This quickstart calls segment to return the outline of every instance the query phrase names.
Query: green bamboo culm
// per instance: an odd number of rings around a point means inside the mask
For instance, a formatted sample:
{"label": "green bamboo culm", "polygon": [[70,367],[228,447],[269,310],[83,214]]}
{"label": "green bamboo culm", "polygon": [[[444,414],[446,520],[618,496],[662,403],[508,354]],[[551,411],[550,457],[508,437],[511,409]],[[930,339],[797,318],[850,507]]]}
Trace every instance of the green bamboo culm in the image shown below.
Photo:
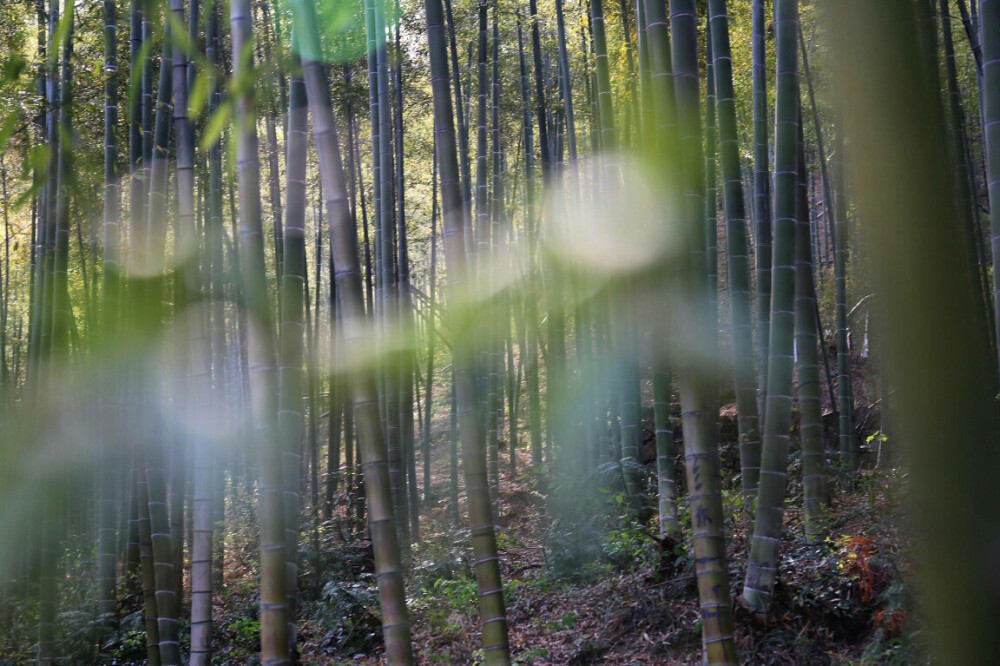
{"label": "green bamboo culm", "polygon": [[536,474],[543,473],[542,442],[542,413],[539,386],[538,349],[539,344],[538,313],[538,304],[531,291],[537,289],[536,262],[537,219],[535,212],[536,189],[533,128],[531,110],[531,91],[525,55],[522,25],[518,14],[517,26],[521,91],[525,186],[524,194],[525,220],[525,238],[527,245],[527,271],[530,288],[529,297],[525,299],[524,323],[526,344],[522,354],[525,371],[532,471]]}
{"label": "green bamboo culm", "polygon": [[[497,13],[497,2],[492,7],[491,73],[490,140],[492,151],[492,185],[490,195],[490,250],[489,293],[494,294],[497,287],[498,261],[503,254],[502,247],[506,223],[503,170],[503,150],[500,126],[500,102],[501,96],[499,23]],[[509,331],[510,314],[506,306],[506,299],[501,294],[492,310],[490,319],[488,340],[489,350],[487,355],[488,415],[487,425],[490,462],[490,492],[499,513],[499,443],[503,436],[504,416],[504,360],[502,351],[506,346],[506,341]],[[512,455],[515,448],[513,438],[509,442]]]}
{"label": "green bamboo culm", "polygon": [[[648,88],[651,100],[643,109],[654,117],[644,121],[643,126],[651,128],[651,135],[645,144],[652,151],[664,177],[664,185],[669,187],[677,176],[676,162],[669,156],[677,154],[677,127],[670,44],[665,4],[656,0],[643,0],[644,40],[639,43],[643,46],[648,42],[647,48],[650,72]],[[671,370],[665,350],[658,350],[653,359],[654,422],[657,454],[657,468],[659,504],[659,535],[661,539],[676,539],[680,529],[677,517],[673,425],[671,418]],[[659,321],[664,324],[670,323],[666,311],[659,313]],[[640,66],[644,59],[640,50]]]}
{"label": "green bamboo culm", "polygon": [[799,89],[797,48],[798,0],[775,0],[775,22],[777,62],[776,79],[777,92],[775,117],[774,230],[771,311],[767,393],[760,482],[754,531],[743,594],[744,601],[754,613],[767,613],[775,581],[787,480],[787,466],[792,408],[794,313],[797,156],[799,112]]}
{"label": "green bamboo culm", "polygon": [[[488,63],[488,2],[480,2],[478,6],[477,77],[477,137],[476,166],[474,252],[470,257],[474,264],[476,288],[482,295],[488,293],[490,261],[490,219],[488,129],[487,121],[489,102]],[[495,479],[492,473],[498,463],[497,450],[492,447],[488,428],[490,407],[489,366],[489,317],[483,317],[483,324],[478,333],[484,341],[477,351],[476,381],[481,421],[487,434],[487,459],[491,500],[496,507],[498,485],[493,484]]]}
{"label": "green bamboo culm", "polygon": [[603,7],[602,0],[590,0],[593,32],[594,59],[595,63],[600,141],[601,150],[607,152],[613,151],[617,145],[617,139],[610,76]]}
{"label": "green bamboo culm", "polygon": [[[983,60],[982,93],[983,107],[984,139],[987,167],[987,178],[990,209],[991,248],[994,267],[1000,266],[1000,0],[980,0],[980,40]],[[993,294],[995,311],[1000,313],[1000,271],[993,270]],[[1000,325],[998,325],[995,343],[1000,357]]]}
{"label": "green bamboo culm", "polygon": [[[846,235],[846,193],[842,185],[837,191],[835,196],[827,164],[822,123],[817,110],[815,93],[804,38],[800,24],[798,37],[802,66],[802,72],[806,80],[809,99],[813,117],[823,189],[823,205],[833,231],[834,267],[836,348],[839,395],[835,399],[831,389],[831,404],[836,400],[838,419],[838,439],[841,461],[846,469],[853,469],[857,463],[853,432],[853,392],[850,365],[847,322],[846,280],[848,245]],[[842,161],[843,156],[838,154],[838,161]]]}
{"label": "green bamboo culm", "polygon": [[719,144],[726,229],[726,251],[731,317],[733,368],[739,432],[741,481],[745,510],[752,511],[760,462],[760,429],[757,398],[756,372],[754,359],[749,246],[746,223],[746,209],[740,163],[728,17],[726,0],[709,0],[708,6],[714,61],[714,72],[719,128]]}
{"label": "green bamboo culm", "polygon": [[[391,112],[386,15],[384,3],[378,0],[371,0],[367,5],[372,18],[367,27],[373,31],[368,37],[369,44],[375,45],[374,52],[369,51],[369,58],[375,59],[376,102],[372,122],[377,124],[377,141],[372,146],[378,153],[378,168],[374,173],[374,185],[378,193],[377,206],[376,241],[378,261],[377,297],[379,301],[376,318],[383,341],[394,341],[399,330],[399,303],[393,232],[395,191]],[[400,408],[400,372],[402,356],[395,351],[389,352],[389,343],[383,346],[384,359],[380,366],[381,377],[383,418],[396,525],[399,535],[401,553],[408,553],[410,539],[406,465],[401,429]]]}
{"label": "green bamboo culm", "polygon": [[[174,99],[173,114],[176,140],[177,232],[178,255],[185,257],[179,268],[179,279],[176,283],[178,301],[183,301],[189,312],[186,323],[188,344],[188,380],[185,400],[199,420],[205,416],[204,407],[211,396],[211,351],[210,340],[206,333],[206,319],[200,311],[203,295],[202,274],[198,251],[200,240],[196,216],[194,128],[188,115],[190,61],[179,37],[173,44],[173,85]],[[210,663],[211,654],[211,444],[199,436],[191,443],[193,479],[193,520],[197,520],[197,528],[192,532],[191,569],[191,589],[192,593],[190,662],[193,666]],[[182,592],[183,572],[176,562],[183,562],[183,533],[180,525],[183,514],[183,494],[175,491],[173,495],[172,520],[172,537],[176,577],[174,582],[178,592]],[[171,0],[170,7],[176,27],[184,24],[184,3],[180,0]],[[197,30],[198,2],[194,0],[190,3],[190,21]],[[183,456],[177,455],[174,464],[175,483],[180,483],[182,476],[176,473],[176,467],[183,463]]]}
{"label": "green bamboo culm", "polygon": [[[168,482],[166,442],[161,433],[155,433],[145,424],[144,438],[146,447],[145,470],[154,576],[160,659],[165,666],[179,664],[181,660],[178,620],[180,601],[176,592],[176,575],[171,536],[167,494]],[[149,172],[145,259],[152,266],[163,267],[167,238],[170,128],[172,115],[173,77],[172,24],[165,13],[163,31],[164,36],[157,90],[152,156]],[[165,279],[158,273],[141,287],[144,313],[155,332],[162,326]],[[161,397],[159,386],[146,385],[141,388],[145,400],[152,402]]]}
{"label": "green bamboo culm", "polygon": [[290,663],[287,609],[287,565],[283,500],[282,449],[277,427],[277,376],[275,356],[274,321],[266,281],[259,176],[259,155],[253,95],[252,20],[250,0],[232,0],[230,7],[233,71],[237,89],[235,97],[235,133],[239,200],[240,249],[239,254],[244,301],[248,311],[248,359],[250,374],[251,420],[259,459],[260,569],[261,663],[266,666],[283,666]]}
{"label": "green bamboo culm", "polygon": [[810,225],[809,205],[802,122],[800,114],[797,166],[795,258],[795,346],[798,364],[798,400],[800,420],[799,426],[805,517],[805,536],[812,543],[820,543],[825,536],[825,509],[828,502],[826,486],[825,453],[822,436],[820,377],[818,361],[818,339]]}
{"label": "green bamboo culm", "polygon": [[[851,140],[853,198],[870,254],[873,283],[880,298],[878,325],[883,327],[887,365],[893,379],[893,432],[897,431],[912,481],[908,514],[914,527],[918,576],[932,659],[949,664],[1000,664],[1000,590],[995,581],[1000,514],[1000,449],[996,446],[1000,433],[994,374],[988,361],[993,343],[978,322],[981,305],[975,266],[970,263],[965,241],[954,224],[958,195],[948,148],[939,67],[925,33],[931,32],[930,3],[905,0],[825,0],[819,4],[829,36],[831,70],[841,105],[844,134]],[[985,71],[1000,77],[1000,8],[995,0],[981,1]],[[999,128],[993,130],[993,140],[1000,139]]]}
{"label": "green bamboo culm", "polygon": [[[132,69],[141,71],[141,93],[133,96],[131,109],[130,146],[131,181],[130,186],[130,202],[129,261],[132,268],[144,265],[147,230],[147,212],[149,201],[149,168],[152,152],[152,127],[153,113],[151,49],[145,45],[150,44],[152,28],[149,13],[143,11],[141,0],[133,0],[130,6],[130,49]],[[132,475],[136,537],[141,579],[147,662],[152,666],[161,665],[158,626],[147,484],[145,474],[145,443],[137,449],[133,464]],[[128,284],[129,312],[137,320],[141,319],[145,305],[143,297],[144,281],[137,280]]]}
{"label": "green bamboo culm", "polygon": [[[219,394],[225,394],[226,385],[225,362],[225,346],[226,330],[224,308],[224,226],[222,209],[223,181],[223,159],[221,142],[217,137],[208,150],[208,192],[206,230],[206,253],[210,261],[210,292],[212,296],[211,321],[211,342],[213,358],[213,382]],[[210,585],[216,589],[222,589],[225,557],[225,476],[220,452],[213,452],[211,459],[210,489],[208,493],[211,510],[210,521],[212,526],[211,543],[211,576]],[[209,0],[205,20],[207,72],[210,76],[211,93],[208,102],[209,113],[216,113],[222,103],[222,89],[214,70],[221,56],[220,24],[221,16],[220,0]],[[207,601],[208,611],[212,610],[210,597]]]}
{"label": "green bamboo culm", "polygon": [[938,10],[937,17],[941,32],[945,70],[945,90],[948,101],[952,152],[954,158],[956,189],[958,195],[957,218],[972,265],[978,267],[977,273],[983,306],[977,310],[980,326],[989,331],[990,337],[996,339],[995,320],[990,297],[990,287],[985,265],[986,261],[979,220],[978,185],[977,171],[973,167],[965,109],[963,103],[956,59],[956,51],[953,35],[951,12],[948,0],[937,0]]}
{"label": "green bamboo culm", "polygon": [[[44,385],[44,361],[50,358],[50,348],[47,342],[53,329],[52,300],[55,268],[53,259],[54,249],[51,239],[55,233],[57,213],[58,161],[61,150],[59,108],[59,59],[57,55],[56,33],[59,20],[59,5],[57,0],[51,0],[48,14],[49,56],[45,83],[47,110],[46,136],[52,149],[48,167],[49,171],[40,198],[43,202],[44,215],[39,220],[35,289],[32,299],[32,316],[29,325],[31,340],[29,375],[33,394],[40,395]],[[62,494],[51,498],[46,505],[37,554],[39,569],[38,635],[36,661],[40,665],[48,666],[55,663],[57,657],[56,636],[59,587],[59,554],[63,521],[58,518],[57,507]],[[154,642],[150,647],[150,653],[158,654],[158,647]],[[147,626],[156,627],[154,610],[152,623],[147,618]]]}
{"label": "green bamboo culm", "polygon": [[[350,211],[349,200],[329,93],[328,73],[323,63],[315,7],[312,0],[295,0],[292,5],[309,110],[312,117],[314,142],[317,148],[320,175],[329,224],[337,293],[343,331],[343,349],[347,359],[360,357],[370,335],[365,312],[356,225]],[[365,365],[354,369],[350,377],[354,416],[358,429],[362,468],[375,561],[387,662],[394,665],[413,663],[411,636],[407,610],[397,522],[405,521],[405,516],[394,513],[390,486],[387,447],[382,434],[374,368]]]}
{"label": "green bamboo culm", "polygon": [[718,291],[719,278],[718,271],[718,215],[719,193],[718,188],[719,146],[717,139],[717,131],[716,106],[717,102],[715,60],[713,53],[713,24],[710,19],[706,24],[705,35],[705,150],[705,187],[704,208],[706,241],[707,291],[712,328],[708,333],[716,338],[713,346],[717,345],[719,296]]}
{"label": "green bamboo culm", "polygon": [[[485,443],[476,403],[475,366],[475,349],[471,331],[454,328],[453,363],[460,431],[479,595],[479,608],[483,633],[483,649],[486,664],[506,665],[510,663],[507,622],[487,477]],[[441,0],[424,0],[434,108],[435,142],[440,168],[442,209],[444,216],[444,244],[450,294],[460,293],[469,279],[463,227],[464,214],[457,154],[451,92],[449,86],[447,39]],[[454,319],[453,328],[460,323]]]}
{"label": "green bamboo culm", "polygon": [[305,360],[304,344],[306,259],[305,237],[306,197],[306,173],[308,138],[308,115],[306,91],[300,64],[294,53],[298,36],[294,28],[291,37],[293,48],[293,64],[289,87],[286,144],[286,204],[282,245],[283,261],[279,280],[281,296],[280,303],[278,394],[278,431],[281,439],[285,541],[287,560],[287,600],[289,612],[289,650],[294,654],[296,639],[296,623],[295,616],[298,569],[297,561],[299,536],[301,447],[304,430],[303,397],[306,380],[303,364]]}
{"label": "green bamboo culm", "polygon": [[[752,0],[752,113],[754,162],[753,179],[753,217],[755,225],[755,259],[756,275],[758,344],[760,364],[758,398],[758,413],[763,417],[767,390],[770,324],[772,241],[770,162],[768,132],[768,93],[767,89],[765,0]],[[758,452],[745,466],[741,460],[742,486],[746,494],[755,497],[759,480],[760,457]]]}
{"label": "green bamboo culm", "polygon": [[[621,460],[629,464],[622,469],[628,494],[633,497],[640,491],[632,465],[639,458],[639,401],[636,362],[634,355],[632,313],[627,296],[630,288],[627,283],[620,286],[624,293],[610,300],[612,361],[615,372],[611,375],[616,383],[620,421]],[[595,75],[601,152],[608,154],[601,166],[601,172],[607,180],[618,179],[609,161],[618,144],[618,140],[611,84],[603,5],[602,0],[590,0],[595,60]]]}
{"label": "green bamboo culm", "polygon": [[[113,335],[118,323],[120,265],[119,260],[121,197],[117,168],[118,154],[116,135],[118,122],[117,59],[117,11],[113,0],[103,0],[104,35],[104,80],[105,84],[104,131],[104,224],[103,319],[102,323],[106,335]],[[109,442],[103,442],[99,482],[97,569],[98,599],[98,621],[103,631],[117,628],[116,580],[115,519],[117,508],[115,478],[118,464],[114,459],[114,453]]]}
{"label": "green bamboo culm", "polygon": [[[718,430],[715,422],[716,384],[711,374],[696,366],[697,353],[687,353],[679,359],[678,371],[685,449],[686,475],[691,507],[694,552],[701,610],[703,650],[706,664],[737,664],[726,549],[718,450]],[[681,165],[680,189],[683,194],[683,231],[688,243],[688,270],[682,277],[690,303],[702,305],[693,307],[688,321],[682,322],[684,328],[702,332],[700,343],[709,348],[699,350],[707,356],[714,355],[715,336],[709,333],[715,329],[707,299],[708,273],[703,203],[704,191],[704,166],[700,125],[700,104],[697,14],[695,0],[673,0],[670,4],[671,45]]]}
{"label": "green bamboo culm", "polygon": [[[852,469],[857,465],[857,455],[853,435],[853,396],[852,375],[850,365],[850,353],[846,286],[847,276],[848,243],[847,238],[846,207],[841,200],[835,204],[834,227],[834,271],[835,293],[835,321],[837,349],[838,397],[838,440],[841,459],[845,467]],[[846,195],[841,189],[837,194],[837,199],[842,200]]]}

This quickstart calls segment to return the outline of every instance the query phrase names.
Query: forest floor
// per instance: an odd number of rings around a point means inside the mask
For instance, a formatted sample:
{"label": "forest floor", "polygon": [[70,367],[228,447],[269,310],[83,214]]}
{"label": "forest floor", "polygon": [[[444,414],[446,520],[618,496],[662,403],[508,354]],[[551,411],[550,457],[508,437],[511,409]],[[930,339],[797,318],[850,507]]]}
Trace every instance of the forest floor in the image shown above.
{"label": "forest floor", "polygon": [[[575,499],[576,516],[552,518],[558,488],[539,488],[524,460],[515,478],[502,471],[498,539],[514,663],[552,665],[701,665],[699,605],[688,542],[664,550],[647,507],[631,508],[615,488],[593,500]],[[851,489],[836,488],[829,512],[829,538],[815,546],[804,541],[797,454],[793,451],[781,562],[770,618],[755,623],[737,606],[736,639],[742,665],[924,664],[921,624],[913,605],[909,548],[901,522],[901,500],[907,481],[903,472],[883,467],[861,471]],[[354,523],[336,514],[313,534],[311,519],[304,528],[299,586],[298,641],[302,664],[379,664],[382,648],[371,546]],[[420,541],[414,545],[408,574],[409,604],[418,664],[481,664],[480,637],[468,530],[452,529],[443,499],[423,513]],[[228,510],[224,586],[214,594],[213,663],[236,666],[259,663],[258,579],[255,504],[253,494],[233,493]],[[91,615],[79,611],[91,597],[86,557],[77,558],[67,573],[67,590],[61,601],[60,628],[65,664],[107,664],[137,666],[146,663],[140,594],[122,600],[120,631],[99,648],[86,640]],[[3,608],[5,634],[0,636],[0,665],[30,662],[36,610],[29,600],[24,606]],[[738,597],[745,571],[748,521],[739,508],[739,496],[726,490],[727,526],[731,590]],[[434,470],[434,490],[447,488],[446,466]],[[182,616],[182,647],[190,634],[185,611]],[[736,456],[723,446],[723,462]],[[723,474],[732,483],[733,464]],[[581,485],[597,486],[589,476]]]}
{"label": "forest floor", "polygon": [[[509,472],[509,450],[502,446],[497,540],[501,558],[512,654],[517,664],[553,665],[702,664],[698,597],[689,540],[667,547],[659,540],[652,498],[656,483],[651,414],[645,414],[642,481],[647,492],[627,497],[619,466],[611,464],[578,478],[540,484],[531,471],[528,450],[519,449],[516,475]],[[770,615],[765,622],[753,619],[737,604],[735,620],[740,663],[756,665],[924,664],[921,626],[912,596],[910,548],[904,527],[903,499],[908,481],[906,475],[876,454],[878,433],[863,440],[862,466],[847,487],[844,472],[832,472],[827,540],[811,545],[804,539],[800,456],[792,446],[780,566]],[[339,489],[332,518],[313,522],[306,493],[299,578],[298,643],[302,664],[379,664],[382,648],[371,545],[358,522],[345,514],[346,493]],[[420,538],[412,546],[407,581],[415,653],[420,664],[475,664],[481,662],[476,586],[468,528],[454,528],[448,514],[447,416],[436,422],[431,494],[421,511]],[[231,489],[227,512],[225,587],[215,593],[214,664],[257,664],[259,646],[257,545],[254,495]],[[747,558],[750,522],[739,495],[738,446],[731,441],[721,447],[731,592],[736,599],[741,591]],[[143,664],[145,655],[140,598],[132,597],[123,602],[122,627],[114,643],[106,645],[98,663]],[[689,533],[681,454],[677,458],[680,521]],[[722,440],[733,440],[733,428],[723,408]],[[464,491],[458,506],[465,521]]]}
{"label": "forest floor", "polygon": [[[553,498],[560,490],[539,488],[524,459],[515,478],[502,470],[498,538],[505,588],[512,654],[518,664],[702,664],[698,598],[688,542],[665,550],[656,537],[655,519],[642,520],[653,512],[629,506],[622,492],[609,491],[596,498],[570,498],[578,510],[571,517],[553,518]],[[737,607],[736,634],[741,663],[767,665],[802,664],[912,664],[920,662],[919,627],[910,598],[908,549],[899,522],[905,475],[894,469],[866,469],[858,474],[853,489],[835,488],[829,512],[829,538],[815,546],[805,541],[797,454],[794,450],[779,577],[769,619],[756,623]],[[443,499],[422,519],[422,539],[414,547],[409,583],[414,645],[420,664],[473,664],[481,661],[475,584],[467,530],[451,530]],[[319,595],[304,605],[299,629],[303,664],[379,663],[377,607],[370,577],[370,550],[367,542],[347,542],[338,548],[340,578],[331,570]],[[726,491],[727,527],[731,589],[735,598],[742,589],[749,538],[749,520],[739,508],[739,494]],[[434,470],[433,488],[447,488],[445,468]],[[361,612],[367,620],[354,624],[343,617],[358,617]],[[724,448],[723,461],[736,454]]]}

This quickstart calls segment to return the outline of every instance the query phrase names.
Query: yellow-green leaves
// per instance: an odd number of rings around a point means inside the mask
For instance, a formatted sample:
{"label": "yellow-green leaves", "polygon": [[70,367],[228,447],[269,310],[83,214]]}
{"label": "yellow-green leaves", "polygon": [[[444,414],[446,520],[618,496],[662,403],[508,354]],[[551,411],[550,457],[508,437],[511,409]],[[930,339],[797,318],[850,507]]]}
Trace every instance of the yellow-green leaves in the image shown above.
{"label": "yellow-green leaves", "polygon": [[[234,115],[233,100],[240,99],[252,91],[257,78],[257,70],[250,67],[252,56],[251,44],[247,43],[240,53],[240,66],[234,70],[238,72],[228,83],[229,96],[210,117],[200,140],[200,147],[205,151],[214,144],[229,125]],[[189,101],[189,113],[194,109],[200,111],[211,91],[213,76],[209,70],[203,70],[197,79]],[[204,83],[201,75],[205,75]]]}
{"label": "yellow-green leaves", "polygon": [[[132,100],[132,106],[135,106],[134,101],[140,93],[140,89],[143,70],[142,66],[133,66],[131,69],[129,83],[129,99]],[[134,65],[144,62],[149,56],[153,47],[152,40],[145,40],[142,44],[134,59]]]}
{"label": "yellow-green leaves", "polygon": [[0,153],[5,149],[7,144],[14,132],[18,124],[19,116],[16,112],[10,112],[0,122]]}
{"label": "yellow-green leaves", "polygon": [[233,106],[231,101],[227,101],[221,105],[210,117],[201,137],[199,144],[202,150],[207,150],[217,141],[223,132],[229,125],[232,119],[233,111]]}
{"label": "yellow-green leaves", "polygon": [[65,42],[69,34],[70,28],[72,24],[72,11],[68,11],[63,14],[56,26],[55,31],[51,33],[51,37],[47,53],[47,64],[49,68],[55,68],[58,60],[60,52],[60,48]]}
{"label": "yellow-green leaves", "polygon": [[215,76],[207,69],[200,70],[190,91],[188,102],[188,114],[192,119],[199,116],[207,101],[212,91],[212,84]]}
{"label": "yellow-green leaves", "polygon": [[[293,23],[298,31],[308,28],[318,31],[320,38],[318,47],[312,43],[306,44],[301,40],[292,46],[303,60],[309,60],[335,64],[350,62],[364,55],[366,51],[365,16],[363,0],[315,0],[317,24],[313,26],[299,25],[293,17]],[[378,41],[378,45],[384,44],[400,19],[395,3],[389,0],[377,0],[379,10],[385,18],[386,31]],[[282,11],[297,16],[296,5],[302,0],[279,0],[279,16]],[[289,39],[290,34],[283,33],[284,39]]]}
{"label": "yellow-green leaves", "polygon": [[11,83],[15,81],[27,67],[28,63],[24,56],[19,53],[13,53],[5,60],[0,68],[0,80],[4,84]]}

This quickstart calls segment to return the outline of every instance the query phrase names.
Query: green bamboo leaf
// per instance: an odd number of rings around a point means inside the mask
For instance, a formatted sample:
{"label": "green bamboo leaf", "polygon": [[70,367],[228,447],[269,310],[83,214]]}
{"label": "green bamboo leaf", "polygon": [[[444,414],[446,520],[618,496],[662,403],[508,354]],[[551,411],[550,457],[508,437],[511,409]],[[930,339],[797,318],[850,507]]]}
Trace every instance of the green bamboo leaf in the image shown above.
{"label": "green bamboo leaf", "polygon": [[208,69],[204,69],[199,71],[193,86],[190,92],[188,103],[188,114],[192,119],[200,116],[211,92],[211,85],[214,78]]}
{"label": "green bamboo leaf", "polygon": [[31,181],[31,186],[27,189],[15,200],[14,205],[15,210],[19,210],[30,203],[35,195],[42,190],[46,182],[47,176],[47,169],[50,157],[50,151],[47,145],[41,144],[33,147],[22,164],[22,178]]}
{"label": "green bamboo leaf", "polygon": [[2,69],[2,83],[8,83],[13,82],[21,75],[28,65],[27,61],[20,53],[15,53],[4,61]]}
{"label": "green bamboo leaf", "polygon": [[253,56],[252,44],[248,43],[241,50],[238,58],[240,65],[238,68],[234,67],[233,75],[229,82],[229,90],[232,98],[238,98],[252,91],[257,77],[257,72],[256,68],[251,67]]}
{"label": "green bamboo leaf", "polygon": [[72,11],[68,11],[61,16],[55,30],[51,35],[51,41],[48,50],[48,59],[47,63],[50,68],[55,67],[61,51],[59,47],[63,45],[68,36],[72,22]]}
{"label": "green bamboo leaf", "polygon": [[50,156],[50,151],[48,146],[44,144],[40,144],[33,147],[23,165],[23,177],[30,178],[32,173],[37,173],[44,177],[45,171],[49,162]]}
{"label": "green bamboo leaf", "polygon": [[234,181],[237,176],[237,147],[238,141],[230,140],[225,143],[226,153],[226,158],[223,162],[227,181]]}
{"label": "green bamboo leaf", "polygon": [[232,113],[232,103],[226,102],[211,116],[209,120],[200,142],[200,146],[202,150],[207,150],[217,141],[221,134],[231,121]]}
{"label": "green bamboo leaf", "polygon": [[170,37],[171,45],[179,47],[184,55],[189,58],[193,56],[196,50],[193,47],[188,37],[187,26],[177,17],[175,13],[171,12],[167,16],[167,20],[170,25]]}
{"label": "green bamboo leaf", "polygon": [[4,151],[6,146],[17,127],[19,119],[19,114],[15,112],[9,112],[0,124],[0,152]]}
{"label": "green bamboo leaf", "polygon": [[[136,96],[140,94],[140,90],[142,71],[143,67],[132,67],[130,72],[129,89],[128,95],[130,102],[130,107],[136,99]],[[134,62],[141,63],[145,61],[152,49],[152,40],[148,40],[143,42],[136,56]]]}
{"label": "green bamboo leaf", "polygon": [[[322,38],[314,45],[285,45],[303,58],[331,63],[346,63],[366,54],[365,19],[363,0],[317,0],[315,4],[316,28]],[[396,10],[395,3],[384,0],[375,0],[384,16],[387,29],[385,34],[377,37],[378,45],[384,44],[386,36],[392,33],[400,17]],[[293,27],[300,32],[304,28],[295,21],[294,6],[298,0],[281,0],[282,7],[293,14]],[[286,40],[290,39],[290,35],[283,35]]]}

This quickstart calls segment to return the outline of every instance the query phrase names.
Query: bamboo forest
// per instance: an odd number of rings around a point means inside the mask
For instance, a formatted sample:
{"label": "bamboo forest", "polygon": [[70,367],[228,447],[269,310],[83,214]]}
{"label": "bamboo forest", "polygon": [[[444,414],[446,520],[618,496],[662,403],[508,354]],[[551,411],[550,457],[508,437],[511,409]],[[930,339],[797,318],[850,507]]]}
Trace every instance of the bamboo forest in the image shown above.
{"label": "bamboo forest", "polygon": [[1000,665],[1000,0],[0,0],[0,665],[484,664],[489,665]]}

